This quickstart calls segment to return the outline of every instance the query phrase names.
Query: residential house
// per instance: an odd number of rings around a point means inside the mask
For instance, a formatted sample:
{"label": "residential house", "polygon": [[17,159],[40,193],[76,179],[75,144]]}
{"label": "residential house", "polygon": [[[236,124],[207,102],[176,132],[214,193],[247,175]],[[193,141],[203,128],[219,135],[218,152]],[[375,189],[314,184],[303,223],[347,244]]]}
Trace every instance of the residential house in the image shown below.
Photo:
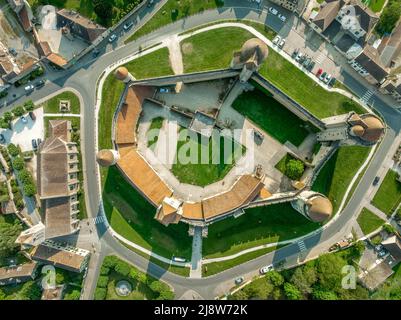
{"label": "residential house", "polygon": [[385,247],[384,248],[388,250],[390,254],[394,259],[396,262],[397,263],[401,261],[401,240],[400,236],[396,235],[394,235],[381,242],[381,244]]}
{"label": "residential house", "polygon": [[60,268],[70,271],[79,273],[83,272],[87,265],[89,260],[90,254],[88,250],[77,248],[67,244],[62,244],[51,240],[47,240],[34,248],[31,253],[31,258],[36,261],[44,263],[53,265]]}
{"label": "residential house", "polygon": [[74,35],[80,38],[89,43],[93,43],[102,33],[106,31],[106,28],[82,16],[78,13],[72,10],[66,9],[62,9],[57,12],[57,26],[60,28],[64,28],[66,33],[70,32]]}
{"label": "residential house", "polygon": [[333,1],[329,2],[320,9],[316,15],[314,12],[316,12],[317,11],[313,11],[313,17],[310,22],[313,29],[319,33],[321,33],[325,31],[331,24],[336,18],[339,11],[341,7],[344,3],[342,0],[335,0],[337,1]]}
{"label": "residential house", "polygon": [[387,68],[384,67],[381,61],[380,56],[377,50],[371,46],[367,44],[364,48],[362,52],[355,58],[349,61],[350,64],[361,76],[365,77],[367,81],[373,84],[382,84],[386,78],[389,74]]}
{"label": "residential house", "polygon": [[383,38],[378,48],[380,55],[382,61],[385,66],[391,68],[396,65],[396,60],[400,61],[401,53],[401,18],[396,27],[395,27],[390,35]]}
{"label": "residential house", "polygon": [[366,6],[362,4],[359,0],[351,0],[350,2],[341,7],[335,19],[340,23],[343,30],[344,30],[352,37],[357,41],[359,39],[363,37],[366,39],[379,19],[377,15]]}
{"label": "residential house", "polygon": [[8,0],[8,2],[10,6],[16,14],[18,17],[21,24],[25,31],[29,32],[32,31],[33,27],[32,21],[33,17],[32,11],[29,5],[26,1],[22,0]]}
{"label": "residential house", "polygon": [[401,76],[400,76],[395,80],[388,80],[382,85],[381,90],[383,93],[392,95],[397,102],[401,102]]}
{"label": "residential house", "polygon": [[79,160],[78,150],[75,142],[71,142],[71,122],[67,120],[51,120],[49,123],[49,131],[50,135],[40,146],[38,154],[37,167],[38,179],[38,192],[41,200],[42,214],[42,219],[45,226],[45,231],[46,239],[72,234],[79,229],[79,221],[77,217],[79,210],[79,202],[77,194],[79,190],[78,167]]}
{"label": "residential house", "polygon": [[35,261],[30,263],[28,263],[16,266],[12,266],[0,268],[0,286],[16,284],[22,283],[31,280],[35,279],[37,273],[37,269],[38,265]]}
{"label": "residential house", "polygon": [[[30,60],[30,61],[26,63],[21,66],[17,66],[13,65],[13,69],[4,75],[3,76],[3,80],[11,84],[13,84],[19,80],[27,76],[34,71],[40,68],[40,65],[34,60]],[[0,68],[0,74],[2,70]]]}

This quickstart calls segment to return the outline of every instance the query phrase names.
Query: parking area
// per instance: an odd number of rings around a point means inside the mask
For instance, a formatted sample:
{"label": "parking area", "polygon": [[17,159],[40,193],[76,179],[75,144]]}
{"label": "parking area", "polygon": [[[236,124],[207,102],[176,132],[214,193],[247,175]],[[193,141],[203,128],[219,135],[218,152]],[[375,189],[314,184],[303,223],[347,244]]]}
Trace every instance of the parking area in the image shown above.
{"label": "parking area", "polygon": [[0,133],[4,136],[6,142],[2,145],[6,145],[12,143],[16,145],[18,144],[23,152],[33,150],[32,139],[36,139],[40,138],[43,142],[44,136],[44,129],[43,112],[43,108],[39,108],[34,111],[37,120],[33,121],[28,114],[24,114],[25,121],[21,117],[17,119],[12,122],[12,130],[6,129],[1,129]]}

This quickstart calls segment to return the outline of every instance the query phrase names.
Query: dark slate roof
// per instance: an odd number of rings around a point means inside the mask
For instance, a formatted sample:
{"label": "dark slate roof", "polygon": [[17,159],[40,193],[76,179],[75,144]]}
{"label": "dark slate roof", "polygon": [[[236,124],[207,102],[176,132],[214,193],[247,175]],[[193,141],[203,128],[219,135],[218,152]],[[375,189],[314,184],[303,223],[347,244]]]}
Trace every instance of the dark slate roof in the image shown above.
{"label": "dark slate roof", "polygon": [[366,45],[363,51],[355,60],[358,63],[365,69],[369,72],[371,76],[377,80],[379,82],[388,75],[388,73],[385,69],[380,60],[379,54],[378,51],[371,46],[370,45]]}

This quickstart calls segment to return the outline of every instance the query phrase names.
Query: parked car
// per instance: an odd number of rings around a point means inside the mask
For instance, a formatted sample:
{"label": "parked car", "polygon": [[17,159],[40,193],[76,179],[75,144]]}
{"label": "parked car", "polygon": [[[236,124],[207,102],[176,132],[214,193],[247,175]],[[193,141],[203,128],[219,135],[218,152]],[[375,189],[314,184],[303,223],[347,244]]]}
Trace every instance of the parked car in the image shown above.
{"label": "parked car", "polygon": [[42,141],[41,138],[37,138],[37,144],[39,147]]}
{"label": "parked car", "polygon": [[262,267],[259,271],[260,273],[261,274],[266,274],[268,272],[273,270],[273,265],[271,264],[267,266]]}
{"label": "parked car", "polygon": [[380,252],[383,248],[383,245],[380,244],[375,246],[375,250],[376,252]]}
{"label": "parked car", "polygon": [[278,14],[278,18],[283,22],[285,22],[286,21],[286,17],[284,15],[280,14]]}
{"label": "parked car", "polygon": [[169,91],[169,89],[165,88],[160,88],[159,91],[161,93],[168,93]]}
{"label": "parked car", "polygon": [[5,143],[5,138],[3,134],[0,134],[0,143]]}
{"label": "parked car", "polygon": [[307,57],[303,63],[302,62],[303,67],[307,68],[311,62],[312,61],[310,57]]}
{"label": "parked car", "polygon": [[38,148],[37,143],[36,139],[32,139],[32,146],[34,150],[37,150],[37,146]]}
{"label": "parked car", "polygon": [[284,46],[285,44],[285,39],[283,39],[279,42],[278,46],[281,50]]}
{"label": "parked car", "polygon": [[117,38],[118,37],[114,34],[112,34],[109,38],[108,40],[109,42],[110,43],[114,42]]}
{"label": "parked car", "polygon": [[13,56],[17,56],[18,53],[17,53],[16,49],[12,48],[9,48],[9,53],[13,55]]}
{"label": "parked car", "polygon": [[128,22],[124,24],[123,29],[126,31],[130,29],[134,24],[132,21],[130,22]]}
{"label": "parked car", "polygon": [[271,7],[270,6],[268,10],[271,14],[276,15],[278,14],[278,12],[275,8]]}
{"label": "parked car", "polygon": [[30,111],[32,112],[29,112],[30,119],[31,118],[34,122],[36,120],[36,116],[34,112]]}
{"label": "parked car", "polygon": [[45,81],[43,80],[38,80],[40,81],[36,82],[35,87],[38,88],[43,87],[45,85]]}
{"label": "parked car", "polygon": [[373,185],[374,186],[376,186],[378,183],[380,179],[381,178],[377,176],[374,178]]}
{"label": "parked car", "polygon": [[147,6],[147,7],[151,7],[153,5],[154,1],[155,0],[149,0]]}
{"label": "parked car", "polygon": [[334,86],[336,82],[336,78],[334,77],[332,77],[328,84],[331,88],[332,87]]}
{"label": "parked car", "polygon": [[273,40],[272,42],[274,45],[278,45],[281,39],[281,37],[277,35]]}
{"label": "parked car", "polygon": [[34,90],[34,86],[32,84],[28,84],[30,85],[25,86],[24,90],[26,91],[24,92],[28,92],[26,93],[33,91]]}
{"label": "parked car", "polygon": [[380,258],[384,257],[387,253],[387,251],[385,250],[381,250],[380,252],[379,250],[378,257]]}
{"label": "parked car", "polygon": [[28,122],[25,116],[21,116],[21,119],[22,123],[27,123]]}
{"label": "parked car", "polygon": [[317,78],[318,77],[322,74],[323,70],[320,68],[319,68],[316,74]]}
{"label": "parked car", "polygon": [[295,49],[292,54],[291,57],[294,59],[297,57],[299,50],[300,49]]}
{"label": "parked car", "polygon": [[319,77],[320,80],[323,81],[324,81],[325,78],[327,74],[326,72],[323,72]]}
{"label": "parked car", "polygon": [[297,57],[296,55],[295,61],[299,62],[302,57],[304,57],[304,54],[302,52],[298,52]]}
{"label": "parked car", "polygon": [[324,81],[324,83],[328,84],[332,77],[331,75],[327,73],[323,81]]}
{"label": "parked car", "polygon": [[239,277],[235,279],[235,284],[237,285],[241,284],[244,280],[244,277]]}
{"label": "parked car", "polygon": [[299,59],[298,63],[299,62],[300,64],[304,64],[302,63],[307,59],[307,55],[302,55]]}
{"label": "parked car", "polygon": [[315,62],[313,61],[311,61],[307,68],[308,71],[312,71],[315,65]]}
{"label": "parked car", "polygon": [[100,51],[100,50],[96,48],[95,50],[94,48],[92,55],[94,56],[92,57],[97,57],[99,55]]}

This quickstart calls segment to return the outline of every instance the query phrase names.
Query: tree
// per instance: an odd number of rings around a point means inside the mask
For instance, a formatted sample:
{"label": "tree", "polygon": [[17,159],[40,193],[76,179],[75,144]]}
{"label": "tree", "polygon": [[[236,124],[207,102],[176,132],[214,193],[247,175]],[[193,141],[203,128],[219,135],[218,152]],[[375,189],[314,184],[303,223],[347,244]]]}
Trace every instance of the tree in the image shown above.
{"label": "tree", "polygon": [[37,191],[36,187],[35,185],[31,183],[28,183],[23,186],[23,189],[26,196],[31,197],[35,195]]}
{"label": "tree", "polygon": [[17,300],[40,300],[42,293],[42,291],[40,287],[37,283],[33,281],[30,281],[25,283],[19,292],[17,296]]}
{"label": "tree", "polygon": [[131,268],[129,273],[129,277],[133,280],[137,280],[138,274],[138,273],[137,269],[133,268]]}
{"label": "tree", "polygon": [[23,184],[30,183],[32,181],[32,177],[30,173],[27,169],[21,169],[23,170],[19,171],[18,176],[19,178]]}
{"label": "tree", "polygon": [[64,299],[65,300],[79,300],[81,295],[80,291],[75,289],[76,290],[74,290],[70,293],[65,294]]}
{"label": "tree", "polygon": [[110,271],[110,268],[106,266],[103,264],[101,267],[100,271],[100,275],[108,275]]}
{"label": "tree", "polygon": [[12,113],[17,117],[21,117],[25,112],[25,108],[24,110],[23,106],[19,106],[15,107],[12,111]]}
{"label": "tree", "polygon": [[398,1],[389,1],[388,5],[385,8],[382,13],[380,17],[380,19],[376,27],[376,30],[379,35],[382,36],[386,34],[390,34],[392,30],[393,30],[397,23],[401,14],[401,7]]}
{"label": "tree", "polygon": [[10,122],[5,121],[4,118],[0,118],[0,127],[3,129],[10,129]]}
{"label": "tree", "polygon": [[288,282],[287,281],[284,285],[284,292],[286,296],[289,300],[299,300],[302,298],[302,294],[301,293],[295,286]]}
{"label": "tree", "polygon": [[15,241],[21,232],[22,231],[22,227],[18,220],[14,223],[5,223],[7,222],[0,223],[0,258],[3,258],[11,255],[15,253],[19,246],[15,243]]}
{"label": "tree", "polygon": [[314,300],[338,300],[338,298],[335,292],[329,291],[325,291],[318,289],[315,290],[314,289],[312,295]]}
{"label": "tree", "polygon": [[7,299],[6,298],[6,295],[3,290],[0,289],[0,301],[3,300]]}
{"label": "tree", "polygon": [[3,116],[4,120],[8,123],[13,120],[13,116],[11,112],[8,111],[4,113]]}
{"label": "tree", "polygon": [[19,155],[21,152],[20,148],[18,148],[20,147],[15,145],[11,143],[6,147],[8,148],[8,152],[9,152],[11,156],[15,157]]}
{"label": "tree", "polygon": [[105,300],[107,292],[105,288],[103,288],[97,287],[95,290],[94,296],[94,300]]}
{"label": "tree", "polygon": [[130,265],[123,261],[119,261],[115,266],[114,270],[121,275],[125,277],[127,277],[129,275],[131,267],[130,266]]}
{"label": "tree", "polygon": [[287,162],[285,172],[288,177],[293,180],[299,180],[299,179],[302,175],[304,171],[304,166],[303,162],[297,159],[291,159]]}
{"label": "tree", "polygon": [[137,279],[137,281],[143,284],[145,284],[147,280],[147,278],[146,274],[142,272],[138,272]]}
{"label": "tree", "polygon": [[99,18],[102,22],[106,22],[112,18],[113,10],[113,6],[112,1],[108,0],[93,0],[93,5],[94,11]]}
{"label": "tree", "polygon": [[282,275],[279,272],[275,271],[271,271],[267,273],[265,277],[267,281],[271,283],[274,287],[278,287],[280,286],[284,283],[284,279]]}
{"label": "tree", "polygon": [[25,166],[24,160],[20,157],[19,156],[17,157],[12,161],[12,165],[14,169],[18,171],[22,170]]}
{"label": "tree", "polygon": [[387,223],[383,225],[383,230],[390,234],[396,233],[394,232],[396,231],[395,228],[393,226]]}
{"label": "tree", "polygon": [[309,266],[305,266],[303,267],[298,267],[295,271],[290,280],[293,285],[304,295],[309,294],[312,292],[312,286],[317,280],[316,273],[314,268]]}
{"label": "tree", "polygon": [[35,106],[34,105],[33,101],[31,100],[27,100],[24,104],[24,106],[25,110],[29,112],[29,111],[33,111]]}
{"label": "tree", "polygon": [[343,276],[341,272],[343,266],[347,264],[345,260],[341,256],[334,254],[324,254],[318,258],[316,262],[317,270],[317,276],[323,291],[335,291],[341,287],[341,281]]}
{"label": "tree", "polygon": [[247,294],[244,290],[240,290],[238,291],[232,295],[228,297],[228,299],[237,300],[249,300],[249,298]]}
{"label": "tree", "polygon": [[174,300],[175,296],[173,292],[170,290],[163,290],[160,294],[158,298],[156,299],[159,300]]}
{"label": "tree", "polygon": [[101,276],[98,278],[97,287],[106,288],[108,284],[109,280],[109,277],[107,276]]}

